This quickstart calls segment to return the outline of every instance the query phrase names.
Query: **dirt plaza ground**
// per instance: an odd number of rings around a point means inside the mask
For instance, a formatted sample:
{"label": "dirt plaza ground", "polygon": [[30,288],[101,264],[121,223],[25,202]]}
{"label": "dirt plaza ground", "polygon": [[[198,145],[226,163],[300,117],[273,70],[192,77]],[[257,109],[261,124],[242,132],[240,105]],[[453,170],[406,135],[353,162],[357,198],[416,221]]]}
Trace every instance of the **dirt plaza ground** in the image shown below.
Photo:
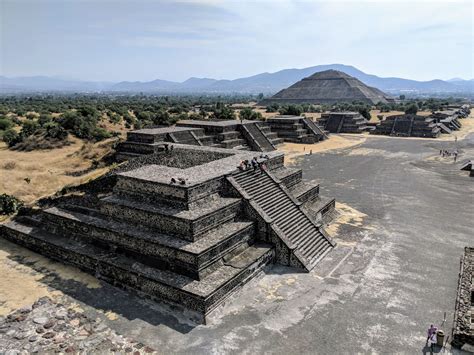
{"label": "dirt plaza ground", "polygon": [[[273,353],[277,354],[300,353],[425,353],[425,331],[432,322],[438,325],[449,335],[451,331],[460,259],[464,246],[474,244],[472,229],[474,198],[474,179],[458,168],[462,161],[474,157],[474,133],[456,141],[450,140],[412,139],[351,135],[335,135],[336,139],[345,142],[309,155],[308,149],[292,156],[291,165],[304,169],[304,179],[319,179],[323,195],[336,197],[340,215],[328,229],[338,242],[338,247],[309,274],[282,267],[267,268],[262,276],[252,281],[223,305],[208,325],[193,325],[185,315],[168,307],[155,304],[101,282],[72,268],[65,267],[0,239],[0,271],[2,275],[0,289],[0,316],[34,302],[40,297],[47,296],[92,319],[98,318],[115,333],[127,339],[134,339],[161,353]],[[439,149],[460,150],[458,162],[439,156]]]}

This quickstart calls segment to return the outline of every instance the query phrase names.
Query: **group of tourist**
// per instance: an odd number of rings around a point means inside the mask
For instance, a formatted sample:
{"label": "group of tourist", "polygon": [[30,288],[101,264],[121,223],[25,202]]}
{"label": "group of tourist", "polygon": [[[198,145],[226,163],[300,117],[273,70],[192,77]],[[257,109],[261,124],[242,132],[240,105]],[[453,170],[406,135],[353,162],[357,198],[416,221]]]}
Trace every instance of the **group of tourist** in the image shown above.
{"label": "group of tourist", "polygon": [[173,145],[170,145],[166,143],[164,145],[165,152],[173,151],[174,148]]}
{"label": "group of tourist", "polygon": [[184,178],[180,178],[174,179],[176,178],[171,178],[170,183],[171,185],[179,183],[181,185],[186,185],[186,180]]}
{"label": "group of tourist", "polygon": [[266,170],[266,164],[265,162],[269,159],[269,155],[265,155],[261,154],[259,158],[255,157],[253,157],[251,161],[247,160],[242,160],[239,165],[238,168],[240,171],[244,171],[249,169],[253,169],[254,173],[258,168],[260,171],[262,175],[265,170]]}
{"label": "group of tourist", "polygon": [[455,163],[457,160],[458,155],[458,151],[456,150],[453,151],[453,152],[446,150],[440,150],[440,156],[445,157],[449,157],[453,156],[454,160]]}

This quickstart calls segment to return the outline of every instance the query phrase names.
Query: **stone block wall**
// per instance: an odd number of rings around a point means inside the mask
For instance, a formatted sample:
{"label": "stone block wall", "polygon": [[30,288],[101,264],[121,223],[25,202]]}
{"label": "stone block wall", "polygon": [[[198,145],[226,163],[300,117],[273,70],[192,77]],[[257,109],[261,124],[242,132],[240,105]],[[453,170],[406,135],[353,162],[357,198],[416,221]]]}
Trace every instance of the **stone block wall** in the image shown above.
{"label": "stone block wall", "polygon": [[473,316],[472,312],[474,308],[474,289],[473,285],[474,271],[474,248],[466,247],[460,265],[460,269],[458,286],[456,303],[452,339],[452,345],[459,348],[466,344],[474,346],[474,337]]}

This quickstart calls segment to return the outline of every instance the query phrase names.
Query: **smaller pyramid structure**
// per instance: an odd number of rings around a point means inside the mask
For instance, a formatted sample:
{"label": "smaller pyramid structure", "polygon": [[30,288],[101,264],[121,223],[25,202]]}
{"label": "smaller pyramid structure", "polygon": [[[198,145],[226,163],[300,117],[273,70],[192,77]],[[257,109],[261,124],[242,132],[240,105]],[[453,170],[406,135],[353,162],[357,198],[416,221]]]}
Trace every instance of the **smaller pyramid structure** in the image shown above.
{"label": "smaller pyramid structure", "polygon": [[291,86],[282,90],[270,98],[263,100],[260,104],[266,105],[272,103],[278,103],[287,104],[291,103],[298,104],[302,103],[329,104],[341,102],[350,102],[357,101],[369,103],[369,104],[386,103],[394,100],[378,89],[366,85],[359,80],[343,72],[334,70],[328,70],[326,71],[318,72],[308,77],[304,78]]}

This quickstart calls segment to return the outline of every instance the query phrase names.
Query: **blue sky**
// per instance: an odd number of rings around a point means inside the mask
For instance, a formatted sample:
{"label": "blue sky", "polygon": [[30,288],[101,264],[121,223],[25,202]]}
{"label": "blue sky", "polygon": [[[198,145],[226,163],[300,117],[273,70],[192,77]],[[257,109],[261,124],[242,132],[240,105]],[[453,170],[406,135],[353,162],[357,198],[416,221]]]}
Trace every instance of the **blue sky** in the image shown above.
{"label": "blue sky", "polygon": [[141,0],[127,1],[97,0],[93,1],[71,0],[0,0],[1,39],[0,74],[8,76],[46,75],[80,79],[109,81],[162,79],[182,81],[192,76],[230,79],[289,68],[301,68],[315,65],[338,63],[352,65],[368,73],[384,76],[393,76],[424,80],[474,77],[474,2],[470,1],[292,1],[288,0],[248,1],[164,1]]}

